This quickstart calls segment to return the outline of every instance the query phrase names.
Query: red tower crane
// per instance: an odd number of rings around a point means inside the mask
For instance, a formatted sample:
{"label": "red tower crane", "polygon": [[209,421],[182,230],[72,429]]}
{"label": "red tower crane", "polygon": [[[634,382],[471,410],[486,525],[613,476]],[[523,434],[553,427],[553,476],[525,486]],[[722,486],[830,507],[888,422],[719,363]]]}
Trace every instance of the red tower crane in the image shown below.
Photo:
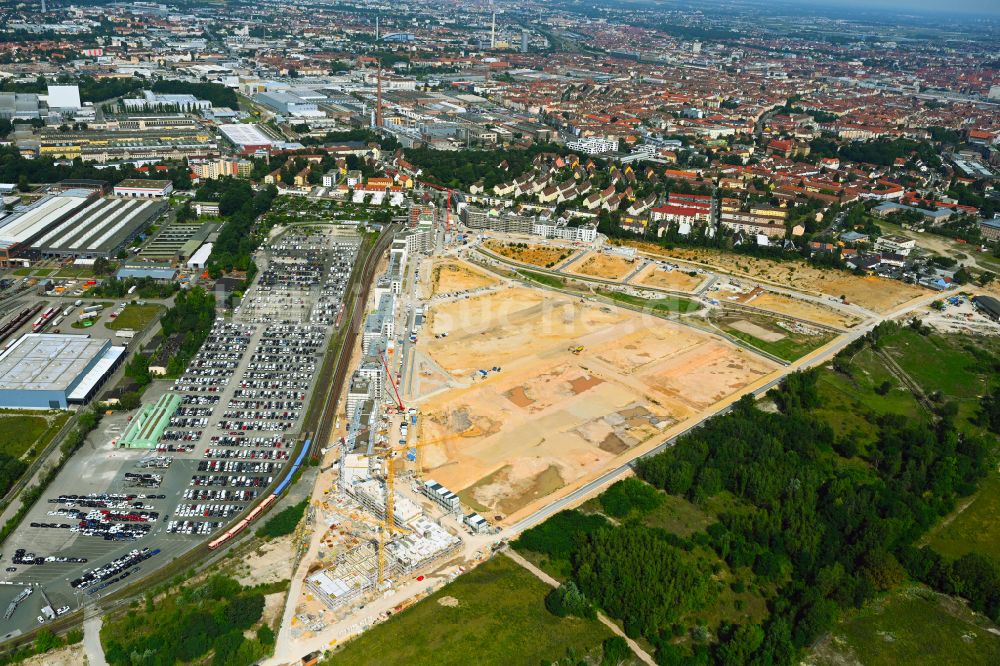
{"label": "red tower crane", "polygon": [[405,407],[401,399],[395,382],[389,369],[385,356],[383,352],[379,352],[379,355],[393,391],[399,412],[405,412]]}
{"label": "red tower crane", "polygon": [[416,182],[439,191],[446,193],[446,216],[445,225],[446,231],[451,232],[451,202],[453,193],[453,189],[425,181],[417,179],[414,181]]}

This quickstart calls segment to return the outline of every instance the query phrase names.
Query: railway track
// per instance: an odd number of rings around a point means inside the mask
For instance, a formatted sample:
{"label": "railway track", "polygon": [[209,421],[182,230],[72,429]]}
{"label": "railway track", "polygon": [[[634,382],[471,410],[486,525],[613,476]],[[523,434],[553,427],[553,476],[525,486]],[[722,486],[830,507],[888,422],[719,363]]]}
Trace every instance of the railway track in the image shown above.
{"label": "railway track", "polygon": [[399,227],[395,225],[389,225],[376,240],[375,244],[365,257],[356,274],[352,276],[348,294],[349,302],[345,304],[345,311],[350,310],[345,318],[346,326],[339,335],[340,342],[333,370],[321,387],[317,387],[317,394],[327,396],[313,428],[305,427],[314,431],[312,439],[314,445],[318,442],[321,448],[329,442],[335,421],[337,405],[350,368],[350,359],[363,323],[364,308],[368,297],[376,268],[382,255],[388,248]]}

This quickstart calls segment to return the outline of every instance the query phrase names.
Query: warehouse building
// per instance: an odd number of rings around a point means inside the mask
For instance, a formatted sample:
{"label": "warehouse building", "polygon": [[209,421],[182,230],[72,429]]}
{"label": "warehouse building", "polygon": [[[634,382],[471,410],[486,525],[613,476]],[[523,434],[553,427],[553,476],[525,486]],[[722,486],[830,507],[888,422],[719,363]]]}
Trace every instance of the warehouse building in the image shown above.
{"label": "warehouse building", "polygon": [[33,242],[73,216],[86,206],[94,196],[93,192],[78,190],[68,190],[56,196],[45,196],[26,206],[14,206],[8,215],[0,219],[0,268],[8,268],[12,257],[29,254]]}
{"label": "warehouse building", "polygon": [[55,226],[43,235],[31,242],[32,250],[43,256],[49,257],[112,258],[149,227],[151,223],[167,210],[167,203],[160,201],[115,198],[94,200]]}
{"label": "warehouse building", "polygon": [[274,146],[275,142],[269,137],[255,124],[226,124],[220,126],[219,130],[223,137],[237,149],[241,154],[246,155],[269,150]]}
{"label": "warehouse building", "polygon": [[118,196],[136,198],[163,198],[169,196],[173,191],[173,183],[169,180],[154,180],[128,179],[122,181],[114,187],[114,194]]}
{"label": "warehouse building", "polygon": [[[319,110],[314,95],[302,94],[286,91],[273,91],[258,94],[254,96],[254,101],[265,106],[274,111],[281,114],[295,116],[324,116]],[[325,101],[326,97],[321,97],[321,101]]]}
{"label": "warehouse building", "polygon": [[209,242],[202,245],[194,252],[186,264],[189,269],[203,269],[207,267],[207,264],[212,252],[213,244]]}
{"label": "warehouse building", "polygon": [[86,335],[58,334],[26,334],[16,341],[0,358],[0,408],[65,409],[71,404],[84,404],[92,398],[103,383],[114,371],[125,357],[125,348],[112,345],[110,340],[93,339]]}
{"label": "warehouse building", "polygon": [[978,311],[995,321],[1000,321],[1000,301],[993,297],[985,295],[978,295],[972,298],[972,302]]}

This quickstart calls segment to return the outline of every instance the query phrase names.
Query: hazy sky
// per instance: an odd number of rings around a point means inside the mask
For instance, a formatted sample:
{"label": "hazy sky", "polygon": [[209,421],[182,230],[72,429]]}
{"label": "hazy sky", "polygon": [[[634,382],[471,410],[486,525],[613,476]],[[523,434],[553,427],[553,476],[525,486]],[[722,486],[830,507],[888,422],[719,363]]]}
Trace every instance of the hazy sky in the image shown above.
{"label": "hazy sky", "polygon": [[[952,11],[956,12],[1000,15],[1000,0],[949,0],[945,3],[937,0],[842,0],[838,2],[834,2],[833,6],[851,7],[853,6],[875,8],[893,8],[902,11],[928,11],[939,13]],[[829,0],[791,0],[802,4],[831,6]]]}

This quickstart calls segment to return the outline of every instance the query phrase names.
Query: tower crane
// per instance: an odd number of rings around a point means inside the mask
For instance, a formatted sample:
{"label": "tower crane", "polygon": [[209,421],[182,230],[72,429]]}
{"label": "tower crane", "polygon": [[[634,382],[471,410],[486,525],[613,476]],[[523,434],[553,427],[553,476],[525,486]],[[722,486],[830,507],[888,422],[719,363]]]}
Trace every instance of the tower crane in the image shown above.
{"label": "tower crane", "polygon": [[[396,524],[394,510],[394,493],[395,471],[393,461],[396,455],[411,448],[417,450],[423,447],[430,446],[454,439],[460,435],[453,435],[402,446],[392,447],[380,452],[362,455],[358,458],[378,458],[384,462],[385,499],[384,516],[382,520],[369,520],[368,522],[379,527],[378,558],[378,582],[379,588],[383,585],[385,578],[385,550],[386,534],[398,533],[405,534],[411,531],[407,528]],[[362,469],[369,470],[370,465],[356,466],[350,466],[342,463],[342,468]],[[421,468],[418,462],[418,473]]]}
{"label": "tower crane", "polygon": [[379,355],[393,391],[397,405],[396,405],[400,413],[405,413],[405,407],[401,399],[395,382],[389,369],[384,352],[380,351]]}
{"label": "tower crane", "polygon": [[451,232],[451,202],[453,194],[453,189],[425,181],[416,179],[416,182],[441,192],[446,193],[446,216],[445,225],[446,231]]}

